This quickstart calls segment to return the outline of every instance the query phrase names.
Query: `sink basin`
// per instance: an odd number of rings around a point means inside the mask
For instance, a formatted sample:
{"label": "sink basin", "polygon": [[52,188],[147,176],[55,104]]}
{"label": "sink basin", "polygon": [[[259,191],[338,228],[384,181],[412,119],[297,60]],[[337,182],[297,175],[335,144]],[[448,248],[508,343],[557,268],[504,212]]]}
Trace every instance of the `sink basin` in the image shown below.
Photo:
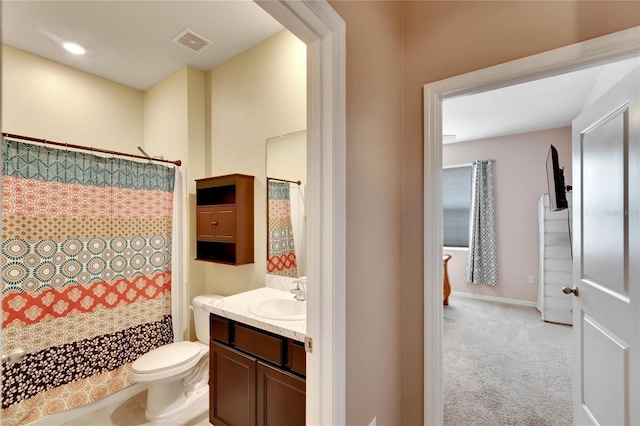
{"label": "sink basin", "polygon": [[255,315],[261,317],[269,319],[284,320],[297,321],[306,319],[306,301],[301,301],[295,300],[293,297],[289,298],[272,298],[255,301],[248,305],[248,310]]}

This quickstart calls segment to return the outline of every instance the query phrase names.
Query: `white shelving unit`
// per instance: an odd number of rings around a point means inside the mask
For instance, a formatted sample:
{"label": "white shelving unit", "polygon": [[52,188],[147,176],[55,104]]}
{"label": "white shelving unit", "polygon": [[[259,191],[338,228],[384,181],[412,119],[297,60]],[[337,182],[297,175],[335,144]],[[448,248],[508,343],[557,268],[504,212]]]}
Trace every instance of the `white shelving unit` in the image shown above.
{"label": "white shelving unit", "polygon": [[537,307],[545,321],[572,325],[572,310],[573,296],[564,294],[561,289],[566,286],[572,287],[572,264],[571,243],[572,221],[571,217],[572,207],[571,192],[567,196],[569,208],[558,212],[552,212],[549,207],[549,194],[544,194],[538,198],[539,244],[539,289]]}

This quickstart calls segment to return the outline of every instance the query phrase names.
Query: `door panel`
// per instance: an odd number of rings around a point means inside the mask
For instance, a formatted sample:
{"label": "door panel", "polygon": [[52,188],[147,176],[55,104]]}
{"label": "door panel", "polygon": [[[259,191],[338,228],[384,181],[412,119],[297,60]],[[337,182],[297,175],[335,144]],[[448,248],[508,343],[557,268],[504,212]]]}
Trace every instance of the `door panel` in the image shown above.
{"label": "door panel", "polygon": [[235,206],[227,206],[218,208],[217,213],[217,224],[216,239],[220,241],[225,241],[234,242],[236,237],[236,213]]}
{"label": "door panel", "polygon": [[212,370],[210,386],[210,423],[217,426],[254,426],[256,422],[256,359],[214,342],[210,343],[210,366]]}
{"label": "door panel", "polygon": [[211,241],[214,237],[214,227],[213,223],[216,221],[215,214],[215,209],[206,205],[205,207],[197,207],[197,239],[203,241]]}
{"label": "door panel", "polygon": [[640,109],[639,105],[640,73],[637,68],[573,121],[573,187],[575,236],[574,241],[574,285],[579,289],[574,301],[574,424],[628,425],[640,423],[640,333],[640,275],[637,268],[640,263],[640,199],[639,191],[640,147]]}
{"label": "door panel", "polygon": [[305,426],[305,410],[306,384],[305,380],[287,372],[281,371],[259,361],[257,369],[257,426]]}
{"label": "door panel", "polygon": [[[623,425],[625,417],[625,388],[627,384],[626,375],[626,360],[628,353],[628,345],[610,330],[604,327],[592,318],[585,314],[582,323],[584,338],[584,347],[582,364],[584,369],[588,371],[599,371],[598,375],[590,374],[585,375],[583,395],[584,403],[596,419],[608,418],[606,424],[615,425]],[[602,377],[608,378],[611,386],[602,386]]]}
{"label": "door panel", "polygon": [[620,248],[624,247],[625,241],[624,215],[615,213],[625,211],[624,185],[624,173],[626,161],[626,144],[624,136],[627,107],[616,111],[605,120],[583,134],[582,141],[583,175],[583,188],[601,188],[601,190],[583,191],[582,196],[583,222],[583,277],[619,293],[627,294],[624,276],[624,256],[620,256]]}

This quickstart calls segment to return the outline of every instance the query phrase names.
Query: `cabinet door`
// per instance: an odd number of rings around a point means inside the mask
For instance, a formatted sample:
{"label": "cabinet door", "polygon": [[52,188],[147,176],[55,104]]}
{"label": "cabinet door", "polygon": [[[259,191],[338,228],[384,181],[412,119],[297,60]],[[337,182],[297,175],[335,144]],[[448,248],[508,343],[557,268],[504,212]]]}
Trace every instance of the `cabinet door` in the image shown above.
{"label": "cabinet door", "polygon": [[211,341],[210,351],[210,422],[217,426],[253,426],[256,422],[256,359]]}
{"label": "cabinet door", "polygon": [[224,242],[235,242],[236,236],[236,212],[235,205],[221,205],[217,206],[201,206],[197,207],[197,240],[201,241]]}
{"label": "cabinet door", "polygon": [[210,206],[204,206],[202,207],[197,207],[197,240],[206,241],[212,241],[214,234],[214,223],[216,222],[215,215],[215,208]]}
{"label": "cabinet door", "polygon": [[284,372],[258,361],[257,372],[257,426],[305,426],[305,410],[306,388],[305,380],[289,373]]}
{"label": "cabinet door", "polygon": [[235,242],[236,236],[236,212],[235,205],[226,205],[222,206],[218,206],[216,210],[217,222],[217,226],[214,227],[215,231],[214,238],[218,241],[222,241]]}

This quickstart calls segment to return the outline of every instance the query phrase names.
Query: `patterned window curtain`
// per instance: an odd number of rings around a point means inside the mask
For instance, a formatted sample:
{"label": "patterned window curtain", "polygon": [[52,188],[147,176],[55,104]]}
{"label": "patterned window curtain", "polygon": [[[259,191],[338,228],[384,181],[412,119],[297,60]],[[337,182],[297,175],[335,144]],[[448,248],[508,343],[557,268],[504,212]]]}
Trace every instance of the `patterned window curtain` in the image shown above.
{"label": "patterned window curtain", "polygon": [[3,239],[2,246],[2,349],[4,355],[20,348],[27,352],[24,361],[2,365],[2,425],[26,424],[53,414],[98,400],[132,384],[130,377],[130,364],[145,352],[173,341],[171,310],[171,254],[174,169],[160,165],[99,156],[3,139],[2,214]]}
{"label": "patterned window curtain", "polygon": [[291,216],[290,189],[290,184],[286,182],[273,181],[269,180],[268,183],[268,257],[267,270],[269,274],[291,277],[298,277],[296,255],[295,251],[293,230]]}
{"label": "patterned window curtain", "polygon": [[492,165],[495,160],[474,161],[472,173],[472,189],[471,202],[469,246],[465,277],[465,281],[476,284],[497,285],[497,263],[495,217]]}

